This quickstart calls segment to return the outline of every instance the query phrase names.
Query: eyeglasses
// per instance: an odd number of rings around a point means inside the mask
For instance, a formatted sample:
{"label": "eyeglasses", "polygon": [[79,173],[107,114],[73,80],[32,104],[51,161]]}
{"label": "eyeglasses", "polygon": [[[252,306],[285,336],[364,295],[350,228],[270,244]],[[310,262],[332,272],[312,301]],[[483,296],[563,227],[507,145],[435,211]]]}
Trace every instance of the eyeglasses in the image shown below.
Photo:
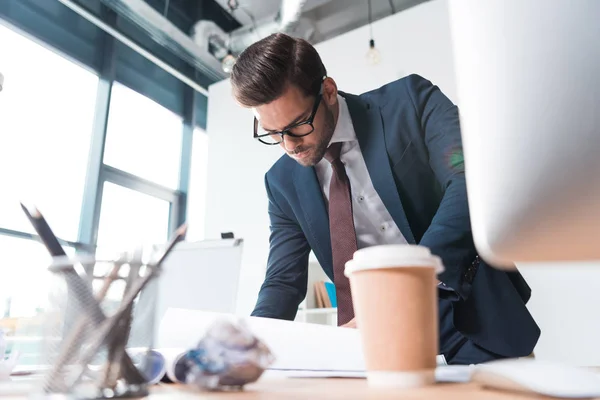
{"label": "eyeglasses", "polygon": [[322,97],[322,92],[323,88],[322,85],[317,96],[311,113],[307,120],[296,123],[280,131],[265,131],[260,125],[256,117],[254,119],[254,138],[259,140],[262,143],[268,145],[276,145],[284,141],[284,135],[296,138],[304,137],[312,133],[314,129],[313,121],[320,104]]}

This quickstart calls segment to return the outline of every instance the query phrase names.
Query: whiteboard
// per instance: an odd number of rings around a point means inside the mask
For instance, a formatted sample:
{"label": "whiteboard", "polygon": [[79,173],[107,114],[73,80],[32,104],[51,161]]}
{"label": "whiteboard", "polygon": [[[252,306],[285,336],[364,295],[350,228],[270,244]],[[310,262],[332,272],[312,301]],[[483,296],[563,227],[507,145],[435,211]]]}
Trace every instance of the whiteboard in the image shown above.
{"label": "whiteboard", "polygon": [[140,299],[140,303],[151,304],[155,307],[140,307],[143,309],[154,308],[154,319],[157,330],[158,323],[163,317],[168,308],[181,308],[226,313],[231,313],[235,311],[239,283],[243,243],[243,239],[224,239],[193,242],[181,242],[176,246],[162,265],[160,275],[153,283],[154,287],[146,293],[153,293],[153,299]]}

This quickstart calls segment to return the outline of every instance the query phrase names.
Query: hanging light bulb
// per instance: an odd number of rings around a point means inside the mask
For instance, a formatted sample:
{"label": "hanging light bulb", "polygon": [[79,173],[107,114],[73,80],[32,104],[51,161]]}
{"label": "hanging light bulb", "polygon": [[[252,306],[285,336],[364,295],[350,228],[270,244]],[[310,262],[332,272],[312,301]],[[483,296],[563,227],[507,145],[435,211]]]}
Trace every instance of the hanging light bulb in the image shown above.
{"label": "hanging light bulb", "polygon": [[381,60],[381,55],[379,51],[375,46],[375,42],[373,38],[372,22],[371,1],[372,0],[368,0],[368,11],[369,27],[370,33],[369,48],[366,54],[366,60],[369,65],[377,65]]}
{"label": "hanging light bulb", "polygon": [[378,65],[381,60],[381,55],[379,51],[375,46],[374,40],[372,38],[369,42],[369,48],[366,54],[366,58],[369,65]]}
{"label": "hanging light bulb", "polygon": [[225,73],[230,74],[232,71],[237,59],[233,54],[231,50],[231,32],[229,32],[229,36],[227,44],[227,53],[225,56],[221,61],[221,65],[222,69]]}
{"label": "hanging light bulb", "polygon": [[234,66],[237,60],[235,56],[232,54],[231,50],[228,50],[228,52],[226,56],[222,59],[221,64],[222,68],[225,73],[231,73]]}

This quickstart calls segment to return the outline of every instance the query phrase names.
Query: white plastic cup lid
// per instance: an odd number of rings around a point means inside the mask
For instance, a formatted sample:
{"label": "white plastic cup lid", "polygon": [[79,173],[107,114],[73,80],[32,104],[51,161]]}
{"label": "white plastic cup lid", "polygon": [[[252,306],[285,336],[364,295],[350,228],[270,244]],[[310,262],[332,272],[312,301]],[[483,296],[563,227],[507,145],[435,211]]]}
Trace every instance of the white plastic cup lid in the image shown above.
{"label": "white plastic cup lid", "polygon": [[364,248],[354,253],[353,258],[345,264],[345,275],[349,277],[354,272],[364,270],[412,267],[434,267],[437,275],[445,270],[443,264],[439,257],[431,254],[430,250],[425,246],[403,244],[405,245],[383,245]]}

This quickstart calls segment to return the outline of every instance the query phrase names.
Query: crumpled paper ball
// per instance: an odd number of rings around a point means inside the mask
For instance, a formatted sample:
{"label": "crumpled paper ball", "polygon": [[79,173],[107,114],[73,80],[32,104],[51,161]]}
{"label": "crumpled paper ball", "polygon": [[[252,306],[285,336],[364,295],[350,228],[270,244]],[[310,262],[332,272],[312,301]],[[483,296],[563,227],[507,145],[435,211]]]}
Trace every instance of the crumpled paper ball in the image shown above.
{"label": "crumpled paper ball", "polygon": [[226,320],[217,320],[207,331],[196,347],[186,352],[177,362],[175,366],[175,376],[184,377],[183,382],[204,390],[241,390],[245,384],[256,382],[263,373],[266,368],[274,362],[274,357],[269,348],[250,331],[242,320],[236,324]]}

